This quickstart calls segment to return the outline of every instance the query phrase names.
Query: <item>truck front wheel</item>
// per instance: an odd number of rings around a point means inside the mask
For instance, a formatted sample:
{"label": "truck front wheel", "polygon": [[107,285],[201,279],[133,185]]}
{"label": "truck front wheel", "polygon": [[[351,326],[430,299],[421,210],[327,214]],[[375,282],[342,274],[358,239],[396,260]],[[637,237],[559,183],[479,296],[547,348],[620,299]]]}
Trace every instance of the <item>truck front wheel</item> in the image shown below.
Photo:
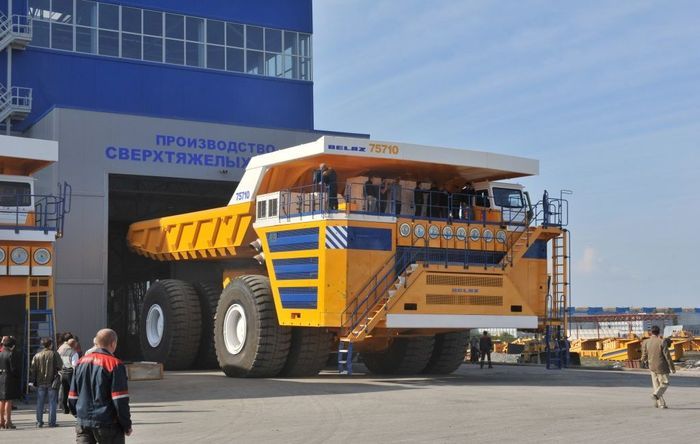
{"label": "truck front wheel", "polygon": [[200,337],[201,311],[199,299],[195,290],[191,284],[180,280],[166,279],[153,283],[146,293],[144,300],[139,331],[141,350],[144,360],[164,363],[165,369],[174,370],[190,369],[195,361],[200,343]]}
{"label": "truck front wheel", "polygon": [[239,277],[228,284],[221,294],[216,313],[214,338],[217,357],[220,367],[228,377],[273,377],[278,375],[284,366],[290,349],[291,333],[290,329],[279,325],[268,278],[264,276],[249,275]]}

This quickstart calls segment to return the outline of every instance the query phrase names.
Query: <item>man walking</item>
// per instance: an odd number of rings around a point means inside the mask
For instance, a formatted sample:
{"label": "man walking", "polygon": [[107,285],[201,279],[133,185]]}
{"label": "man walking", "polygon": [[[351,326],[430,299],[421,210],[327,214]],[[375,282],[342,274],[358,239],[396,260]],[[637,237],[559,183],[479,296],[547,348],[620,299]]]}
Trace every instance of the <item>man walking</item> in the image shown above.
{"label": "man walking", "polygon": [[483,369],[484,365],[485,358],[488,357],[488,368],[492,370],[491,356],[491,352],[493,348],[492,341],[487,331],[484,331],[480,339],[479,344],[480,356],[481,354],[480,368]]}
{"label": "man walking", "polygon": [[130,436],[132,432],[126,370],[122,362],[113,355],[117,345],[117,333],[110,329],[101,329],[95,337],[96,351],[80,359],[76,368],[69,395],[69,405],[71,413],[77,417],[76,440],[77,444],[111,443],[117,444],[125,442],[125,435]]}
{"label": "man walking", "polygon": [[49,427],[57,427],[56,416],[58,392],[60,385],[60,377],[59,372],[62,367],[62,361],[60,356],[52,349],[53,343],[52,339],[44,338],[40,341],[44,349],[35,355],[31,362],[30,371],[30,381],[37,388],[36,427],[43,427],[44,424],[43,419],[44,407],[48,397],[49,421]]}
{"label": "man walking", "polygon": [[641,362],[648,364],[651,375],[653,390],[651,397],[654,401],[655,408],[668,408],[663,396],[669,385],[668,373],[675,373],[675,367],[671,358],[669,350],[660,337],[660,328],[654,324],[651,329],[652,336],[643,342],[642,349],[642,355]]}

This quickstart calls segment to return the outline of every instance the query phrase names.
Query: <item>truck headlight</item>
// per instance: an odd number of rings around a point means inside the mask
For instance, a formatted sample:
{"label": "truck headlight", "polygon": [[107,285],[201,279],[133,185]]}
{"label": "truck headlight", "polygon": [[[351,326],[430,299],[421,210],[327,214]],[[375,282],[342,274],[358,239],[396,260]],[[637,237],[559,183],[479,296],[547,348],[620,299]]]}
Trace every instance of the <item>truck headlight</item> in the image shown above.
{"label": "truck headlight", "polygon": [[0,263],[4,262],[6,258],[6,254],[4,248],[0,248]]}
{"label": "truck headlight", "polygon": [[12,249],[10,257],[14,264],[21,265],[27,262],[29,255],[26,249],[22,247],[17,247]]}
{"label": "truck headlight", "polygon": [[33,253],[33,258],[36,263],[40,265],[46,265],[51,259],[51,254],[49,250],[45,248],[37,248]]}

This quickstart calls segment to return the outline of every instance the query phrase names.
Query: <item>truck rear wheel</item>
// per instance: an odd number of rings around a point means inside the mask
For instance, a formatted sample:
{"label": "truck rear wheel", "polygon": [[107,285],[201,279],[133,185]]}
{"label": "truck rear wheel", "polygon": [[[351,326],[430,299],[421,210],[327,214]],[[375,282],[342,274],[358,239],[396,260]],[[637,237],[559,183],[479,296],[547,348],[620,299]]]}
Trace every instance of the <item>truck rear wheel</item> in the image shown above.
{"label": "truck rear wheel", "polygon": [[434,336],[427,337],[413,337],[397,338],[393,340],[386,351],[378,353],[361,353],[363,361],[369,371],[375,374],[396,375],[401,375],[418,374],[426,367],[432,354],[434,342]]}
{"label": "truck rear wheel", "polygon": [[198,353],[195,362],[196,367],[202,369],[219,369],[214,342],[214,321],[219,298],[221,294],[220,285],[198,282],[193,285],[199,298],[202,316],[201,327],[201,336]]}
{"label": "truck rear wheel", "polygon": [[280,373],[280,376],[291,377],[296,377],[313,376],[317,375],[327,362],[331,346],[330,340],[332,335],[325,329],[321,328],[293,327],[292,330],[290,351],[284,367]]}
{"label": "truck rear wheel", "polygon": [[141,349],[144,360],[164,363],[165,368],[171,370],[190,369],[194,363],[200,343],[201,309],[199,299],[195,290],[191,284],[178,280],[166,279],[153,283],[145,295],[140,323],[139,334]]}
{"label": "truck rear wheel", "polygon": [[467,345],[469,341],[469,331],[462,332],[454,332],[438,334],[435,337],[435,343],[433,351],[429,361],[422,373],[433,374],[449,374],[457,370],[464,361]]}
{"label": "truck rear wheel", "polygon": [[279,374],[286,362],[290,347],[291,329],[279,326],[268,278],[264,276],[248,275],[237,278],[224,288],[218,303],[215,322],[215,347],[219,365],[228,377],[273,377]]}

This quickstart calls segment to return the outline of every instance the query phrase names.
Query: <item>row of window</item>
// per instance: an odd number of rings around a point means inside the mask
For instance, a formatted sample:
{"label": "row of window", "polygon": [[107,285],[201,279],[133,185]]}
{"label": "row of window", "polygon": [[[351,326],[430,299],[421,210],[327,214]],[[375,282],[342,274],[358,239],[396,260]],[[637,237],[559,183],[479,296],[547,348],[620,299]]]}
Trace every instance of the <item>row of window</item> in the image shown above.
{"label": "row of window", "polygon": [[85,0],[29,0],[29,13],[33,20],[33,46],[139,60],[302,80],[311,80],[311,34],[301,33],[181,15]]}

